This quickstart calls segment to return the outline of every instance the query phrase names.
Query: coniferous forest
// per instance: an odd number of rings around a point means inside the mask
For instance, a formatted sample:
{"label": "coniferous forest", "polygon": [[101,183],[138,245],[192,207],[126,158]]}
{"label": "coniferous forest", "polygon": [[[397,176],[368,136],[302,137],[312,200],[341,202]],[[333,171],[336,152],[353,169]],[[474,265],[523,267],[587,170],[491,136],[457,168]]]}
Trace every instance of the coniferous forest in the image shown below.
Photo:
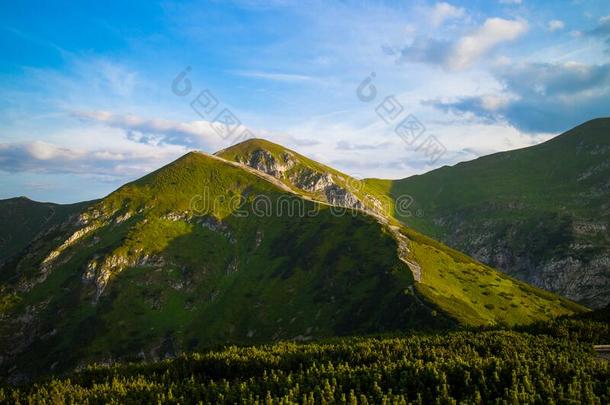
{"label": "coniferous forest", "polygon": [[327,404],[406,403],[424,404],[490,403],[513,404],[521,403],[558,404],[577,403],[606,404],[610,402],[610,362],[597,357],[592,345],[610,340],[610,326],[600,313],[577,319],[565,318],[514,329],[465,330],[445,333],[343,338],[311,343],[280,342],[276,344],[253,347],[228,347],[201,353],[190,354],[150,364],[123,364],[91,366],[73,374],[41,380],[31,385],[4,388],[0,392],[0,402],[17,404],[94,403],[278,403]]}

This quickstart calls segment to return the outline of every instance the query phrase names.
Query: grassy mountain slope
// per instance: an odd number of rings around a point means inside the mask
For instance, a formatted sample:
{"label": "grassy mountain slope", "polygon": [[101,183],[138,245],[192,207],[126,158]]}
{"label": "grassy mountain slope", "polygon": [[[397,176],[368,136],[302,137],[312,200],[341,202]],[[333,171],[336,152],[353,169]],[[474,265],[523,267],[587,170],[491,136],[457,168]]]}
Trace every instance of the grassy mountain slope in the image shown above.
{"label": "grassy mountain slope", "polygon": [[25,248],[38,236],[45,231],[52,227],[62,223],[70,216],[80,213],[89,203],[82,203],[65,205],[37,202],[24,197],[0,200],[0,264],[8,260]]}
{"label": "grassy mountain slope", "polygon": [[42,372],[66,370],[83,363],[116,359],[156,359],[229,342],[244,344],[286,339],[307,340],[330,336],[428,328],[447,328],[464,325],[527,323],[586,310],[580,306],[507,277],[405,227],[358,210],[338,210],[328,205],[303,199],[280,188],[264,176],[227,161],[199,153],[191,153],[173,163],[123,187],[92,206],[77,219],[67,221],[33,243],[20,260],[7,263],[0,272],[1,291],[0,302],[0,369],[14,381]]}
{"label": "grassy mountain slope", "polygon": [[391,195],[394,199],[405,194],[414,198],[413,208],[421,210],[422,216],[402,216],[400,212],[395,213],[396,217],[412,227],[511,275],[592,306],[600,307],[610,303],[610,119],[598,119],[586,123],[544,143],[532,147],[490,155],[450,167],[444,167],[425,174],[395,181],[374,179],[366,180],[367,184]]}
{"label": "grassy mountain slope", "polygon": [[501,324],[527,324],[540,320],[548,320],[562,315],[585,312],[585,308],[569,300],[519,281],[507,275],[474,261],[470,258],[408,228],[402,228],[402,232],[410,239],[411,260],[422,268],[421,280],[415,285],[417,291],[463,325],[475,326]]}
{"label": "grassy mountain slope", "polygon": [[[445,309],[464,322],[474,324],[500,321],[514,323],[530,321],[515,312],[505,311],[510,307],[530,304],[517,300],[509,299],[514,292],[514,280],[510,279],[507,286],[502,283],[504,276],[492,270],[471,273],[468,265],[461,266],[465,263],[472,263],[471,259],[405,227],[400,227],[401,231],[411,241],[410,256],[418,256],[414,263],[425,263],[427,268],[423,273],[418,287],[421,292],[438,304],[443,303]],[[218,152],[217,155],[235,162],[239,162],[275,177],[295,191],[317,199],[326,200],[324,194],[316,193],[308,193],[307,182],[303,182],[297,174],[307,173],[306,178],[311,178],[313,173],[317,176],[330,175],[334,184],[353,194],[360,203],[356,207],[372,214],[388,218],[394,215],[402,220],[396,213],[414,213],[417,206],[410,207],[410,199],[405,200],[407,204],[399,211],[394,209],[395,196],[388,192],[387,184],[380,182],[358,180],[312,160],[280,145],[261,139],[251,139]],[[451,271],[441,271],[446,265],[443,258],[448,258],[451,262]],[[490,285],[497,290],[492,292],[484,289]],[[528,291],[531,287],[523,284],[520,288]],[[335,205],[350,206],[334,200]],[[390,220],[393,226],[398,224]],[[420,245],[417,241],[426,241]],[[502,315],[498,315],[498,307]],[[506,286],[508,291],[502,291]],[[544,294],[541,290],[537,294]]]}
{"label": "grassy mountain slope", "polygon": [[243,164],[274,177],[298,194],[334,205],[352,208],[363,209],[374,213],[386,215],[392,213],[393,201],[384,192],[377,190],[373,187],[368,187],[366,183],[306,157],[283,146],[261,139],[250,139],[220,151],[215,154],[225,159]]}

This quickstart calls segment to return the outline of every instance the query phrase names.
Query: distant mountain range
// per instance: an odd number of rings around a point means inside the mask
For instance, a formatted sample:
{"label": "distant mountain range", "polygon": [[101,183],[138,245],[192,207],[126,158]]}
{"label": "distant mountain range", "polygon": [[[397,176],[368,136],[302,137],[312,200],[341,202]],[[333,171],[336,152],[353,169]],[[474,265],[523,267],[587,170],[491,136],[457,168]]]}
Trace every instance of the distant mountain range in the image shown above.
{"label": "distant mountain range", "polygon": [[423,216],[405,216],[396,211],[395,216],[408,225],[510,275],[542,288],[552,291],[594,308],[600,308],[610,304],[610,118],[589,121],[542,144],[517,150],[498,153],[397,181],[385,180],[366,180],[367,184],[374,185],[394,198],[407,194],[414,198],[413,208],[425,212]]}
{"label": "distant mountain range", "polygon": [[[0,369],[15,382],[45,372],[67,370],[94,361],[157,359],[225,343],[259,343],[287,339],[308,340],[331,336],[502,324],[525,324],[562,315],[586,312],[586,307],[513,278],[508,273],[594,306],[608,301],[608,120],[595,120],[536,147],[491,156],[398,181],[372,179],[361,181],[265,140],[249,140],[212,155],[193,152],[97,201],[67,206],[37,203],[22,198],[1,201],[0,289]],[[418,232],[427,233],[504,270],[504,274]]]}

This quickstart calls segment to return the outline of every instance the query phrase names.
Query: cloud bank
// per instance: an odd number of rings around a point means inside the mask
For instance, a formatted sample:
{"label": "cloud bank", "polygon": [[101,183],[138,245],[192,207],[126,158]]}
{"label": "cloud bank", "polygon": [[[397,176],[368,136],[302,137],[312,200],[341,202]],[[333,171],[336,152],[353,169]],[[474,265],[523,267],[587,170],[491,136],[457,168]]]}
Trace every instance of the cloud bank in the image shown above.
{"label": "cloud bank", "polygon": [[403,48],[400,52],[399,62],[410,62],[436,64],[440,65],[446,69],[452,71],[464,70],[473,66],[473,64],[502,44],[515,40],[528,31],[528,24],[522,20],[511,20],[500,18],[488,18],[480,27],[456,40],[452,41],[427,37],[418,37],[408,46]]}
{"label": "cloud bank", "polygon": [[122,152],[110,150],[80,150],[61,147],[50,143],[38,141],[18,143],[0,143],[0,170],[11,173],[25,172],[42,173],[61,173],[95,175],[124,178],[123,177],[143,174],[158,166],[159,162],[174,158],[173,154],[161,151],[143,152]]}
{"label": "cloud bank", "polygon": [[208,148],[217,146],[220,140],[218,134],[214,132],[208,121],[202,121],[180,122],[162,119],[150,119],[128,114],[121,114],[104,111],[86,111],[82,112],[73,112],[74,116],[82,120],[100,123],[108,126],[125,130],[128,138],[133,141],[146,144],[157,145],[168,144],[196,148]]}
{"label": "cloud bank", "polygon": [[498,94],[463,97],[451,102],[433,101],[433,105],[442,110],[459,114],[470,113],[483,119],[495,122],[504,121],[525,132],[560,132],[590,119],[608,115],[610,103],[610,64],[596,65],[589,65],[571,62],[554,64],[546,63],[534,63],[512,66],[496,72],[496,77],[506,90]]}

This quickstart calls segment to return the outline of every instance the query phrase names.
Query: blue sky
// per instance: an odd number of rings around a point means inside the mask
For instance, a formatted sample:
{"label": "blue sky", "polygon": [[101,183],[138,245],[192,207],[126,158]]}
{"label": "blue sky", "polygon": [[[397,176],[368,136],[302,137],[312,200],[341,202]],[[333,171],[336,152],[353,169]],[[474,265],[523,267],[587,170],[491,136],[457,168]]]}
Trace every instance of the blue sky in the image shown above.
{"label": "blue sky", "polygon": [[[52,2],[0,2],[0,199],[22,195],[39,200],[67,202],[98,198],[193,149],[213,152],[251,135],[276,141],[357,177],[401,178],[490,153],[539,143],[590,118],[610,115],[610,3],[606,1],[554,1],[512,0],[429,2],[425,1],[357,1],[329,2],[244,0],[231,2]],[[409,125],[407,132],[396,130],[403,122]],[[227,111],[235,122],[227,125]]]}

